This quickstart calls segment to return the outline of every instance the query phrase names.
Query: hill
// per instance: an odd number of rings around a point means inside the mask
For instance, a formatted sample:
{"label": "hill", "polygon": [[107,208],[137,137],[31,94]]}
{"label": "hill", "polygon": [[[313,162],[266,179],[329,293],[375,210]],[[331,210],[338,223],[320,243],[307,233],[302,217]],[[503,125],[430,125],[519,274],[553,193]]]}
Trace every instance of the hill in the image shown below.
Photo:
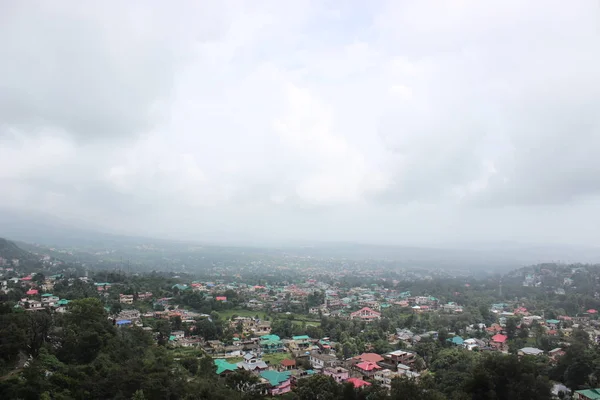
{"label": "hill", "polygon": [[23,262],[33,262],[37,261],[37,257],[33,254],[18,247],[15,243],[3,238],[0,238],[0,258],[11,261],[9,260],[17,259]]}

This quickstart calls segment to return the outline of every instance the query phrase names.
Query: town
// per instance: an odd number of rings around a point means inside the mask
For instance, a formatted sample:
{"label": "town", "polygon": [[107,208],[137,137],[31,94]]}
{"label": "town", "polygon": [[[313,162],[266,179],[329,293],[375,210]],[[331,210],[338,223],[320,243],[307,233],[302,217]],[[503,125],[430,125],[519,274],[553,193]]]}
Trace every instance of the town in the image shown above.
{"label": "town", "polygon": [[254,274],[246,278],[240,273],[230,276],[221,271],[221,279],[199,280],[185,274],[170,273],[128,274],[121,271],[91,271],[71,267],[39,253],[35,261],[41,266],[36,272],[26,272],[20,259],[0,259],[0,290],[4,304],[11,304],[12,313],[70,314],[73,305],[85,299],[94,299],[102,305],[106,318],[118,331],[139,330],[149,333],[156,345],[167,349],[175,361],[210,358],[214,375],[224,381],[233,375],[244,377],[236,379],[235,390],[263,396],[277,396],[292,392],[316,376],[325,376],[340,384],[349,384],[358,392],[366,390],[391,391],[396,378],[416,384],[443,379],[449,371],[441,365],[453,357],[471,359],[469,354],[495,354],[533,360],[550,378],[546,386],[555,398],[600,399],[600,390],[591,386],[595,372],[591,365],[583,364],[574,357],[596,347],[600,338],[600,295],[594,290],[600,275],[598,266],[547,264],[515,270],[503,276],[477,278],[460,275],[442,278],[427,276],[402,280],[395,274],[365,274],[361,282],[347,280],[344,272],[310,270],[305,278],[298,276],[292,281],[284,274],[271,273],[268,280]]}

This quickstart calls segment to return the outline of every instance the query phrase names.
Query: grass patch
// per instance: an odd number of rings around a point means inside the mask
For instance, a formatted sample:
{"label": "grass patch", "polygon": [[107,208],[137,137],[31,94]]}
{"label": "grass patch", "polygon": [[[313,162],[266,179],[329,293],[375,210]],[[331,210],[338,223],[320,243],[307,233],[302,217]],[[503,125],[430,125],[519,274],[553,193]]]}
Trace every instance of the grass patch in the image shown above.
{"label": "grass patch", "polygon": [[221,319],[226,319],[226,320],[230,319],[234,315],[245,317],[255,317],[257,314],[261,320],[265,318],[265,312],[256,310],[236,309],[230,309],[228,310],[217,311]]}
{"label": "grass patch", "polygon": [[203,351],[197,348],[189,347],[176,347],[171,350],[173,358],[200,357],[204,355]]}
{"label": "grass patch", "polygon": [[286,352],[284,353],[275,353],[267,354],[263,355],[262,359],[271,365],[275,366],[279,365],[282,360],[287,359],[292,359],[291,354],[290,354]]}

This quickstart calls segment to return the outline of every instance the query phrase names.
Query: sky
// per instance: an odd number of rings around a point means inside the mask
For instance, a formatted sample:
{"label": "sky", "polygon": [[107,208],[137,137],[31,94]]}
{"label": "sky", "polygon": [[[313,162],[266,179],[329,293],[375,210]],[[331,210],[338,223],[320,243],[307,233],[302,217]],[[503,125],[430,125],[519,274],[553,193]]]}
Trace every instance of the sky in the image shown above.
{"label": "sky", "polygon": [[109,232],[188,240],[335,241],[416,245],[505,241],[596,245],[600,234],[600,1],[489,1],[469,0],[425,1],[292,0],[154,1],[52,2],[7,0],[0,3],[0,208],[23,213],[40,213]]}

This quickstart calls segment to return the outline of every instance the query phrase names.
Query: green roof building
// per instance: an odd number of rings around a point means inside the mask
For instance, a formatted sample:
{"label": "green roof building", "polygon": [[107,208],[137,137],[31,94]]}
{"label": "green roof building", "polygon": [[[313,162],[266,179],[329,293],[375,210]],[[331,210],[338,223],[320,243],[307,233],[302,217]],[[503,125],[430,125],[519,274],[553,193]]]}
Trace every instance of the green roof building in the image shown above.
{"label": "green roof building", "polygon": [[593,400],[600,399],[600,388],[597,388],[593,389],[588,389],[576,391],[574,393],[574,397],[572,397],[576,400]]}
{"label": "green roof building", "polygon": [[228,360],[222,359],[215,359],[214,362],[217,368],[216,372],[219,376],[220,375],[226,372],[232,372],[237,370],[238,368],[236,364],[232,364],[227,361]]}
{"label": "green roof building", "polygon": [[307,335],[301,335],[297,336],[294,336],[291,338],[295,341],[303,341],[310,340],[310,337]]}
{"label": "green roof building", "polygon": [[269,381],[269,383],[273,386],[277,386],[291,378],[290,377],[290,374],[291,375],[289,371],[280,372],[272,370],[268,370],[260,373],[260,376],[265,379]]}

